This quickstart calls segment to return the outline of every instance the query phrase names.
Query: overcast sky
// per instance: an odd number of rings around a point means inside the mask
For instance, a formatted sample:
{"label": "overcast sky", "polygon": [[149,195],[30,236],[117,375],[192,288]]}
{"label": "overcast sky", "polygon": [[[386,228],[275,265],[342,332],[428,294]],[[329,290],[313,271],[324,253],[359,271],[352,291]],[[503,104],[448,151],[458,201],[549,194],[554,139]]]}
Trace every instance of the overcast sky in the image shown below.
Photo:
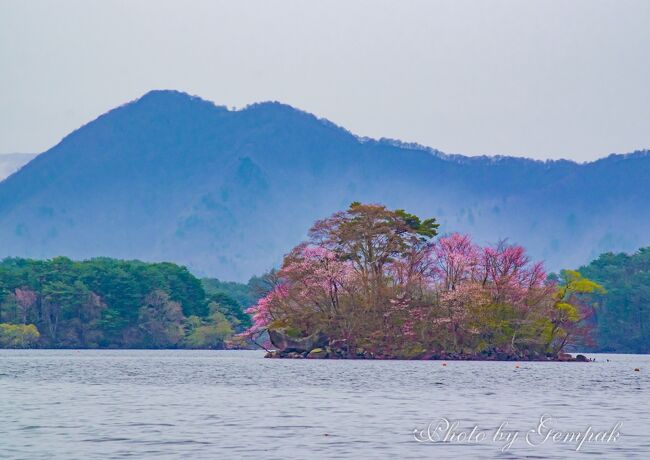
{"label": "overcast sky", "polygon": [[0,0],[0,152],[42,152],[57,143],[63,136],[106,111],[153,89],[179,89],[232,108],[263,100],[278,100],[325,117],[361,136],[388,137],[424,144],[450,153],[515,155],[539,158],[568,158],[584,161],[619,152],[650,148],[650,1],[611,0],[413,1],[164,1],[48,1]]}

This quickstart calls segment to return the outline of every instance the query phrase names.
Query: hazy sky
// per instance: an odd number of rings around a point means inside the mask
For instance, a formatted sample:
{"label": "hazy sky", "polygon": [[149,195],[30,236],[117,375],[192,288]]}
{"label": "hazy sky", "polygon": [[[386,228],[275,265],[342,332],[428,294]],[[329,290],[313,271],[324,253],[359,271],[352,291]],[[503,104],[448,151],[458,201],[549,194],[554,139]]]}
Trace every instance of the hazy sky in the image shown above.
{"label": "hazy sky", "polygon": [[189,92],[223,105],[240,107],[256,101],[278,100],[327,118],[362,136],[389,137],[425,144],[450,153],[503,154],[541,158],[570,158],[584,162],[611,153],[650,148],[650,1],[611,0],[413,1],[242,1],[68,1],[0,0],[0,153],[45,151],[74,129],[110,109],[153,89],[170,88]]}

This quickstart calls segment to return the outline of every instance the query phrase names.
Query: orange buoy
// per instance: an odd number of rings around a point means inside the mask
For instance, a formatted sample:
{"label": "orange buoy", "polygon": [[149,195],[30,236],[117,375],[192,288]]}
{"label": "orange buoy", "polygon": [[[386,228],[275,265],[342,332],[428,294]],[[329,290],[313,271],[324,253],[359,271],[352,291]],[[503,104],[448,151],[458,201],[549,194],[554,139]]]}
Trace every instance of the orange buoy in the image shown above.
{"label": "orange buoy", "polygon": [[520,368],[520,366],[519,365],[515,365],[515,368]]}

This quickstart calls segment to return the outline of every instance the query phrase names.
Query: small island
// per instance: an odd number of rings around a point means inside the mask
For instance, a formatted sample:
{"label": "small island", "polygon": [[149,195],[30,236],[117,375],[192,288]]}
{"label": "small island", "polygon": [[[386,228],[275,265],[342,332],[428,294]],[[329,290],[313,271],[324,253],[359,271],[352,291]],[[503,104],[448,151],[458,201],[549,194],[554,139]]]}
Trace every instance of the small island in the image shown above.
{"label": "small island", "polygon": [[582,354],[574,358],[566,352],[567,347],[589,344],[594,307],[586,301],[590,295],[605,292],[600,285],[585,278],[578,271],[565,270],[558,276],[548,276],[541,263],[531,261],[522,247],[502,242],[484,247],[474,244],[468,235],[454,234],[438,237],[438,223],[432,218],[423,220],[403,210],[389,210],[384,206],[354,203],[346,210],[314,223],[307,240],[293,249],[285,258],[281,269],[267,278],[271,286],[266,295],[246,311],[252,315],[253,325],[242,335],[264,347],[271,358],[504,360],[563,361],[589,361]]}

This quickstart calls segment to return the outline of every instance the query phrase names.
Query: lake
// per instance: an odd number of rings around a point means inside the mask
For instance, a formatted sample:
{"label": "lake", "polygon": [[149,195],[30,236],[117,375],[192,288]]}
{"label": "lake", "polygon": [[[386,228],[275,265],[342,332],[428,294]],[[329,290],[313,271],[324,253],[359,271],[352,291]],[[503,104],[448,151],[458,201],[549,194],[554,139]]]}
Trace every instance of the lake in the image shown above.
{"label": "lake", "polygon": [[[650,458],[650,356],[587,354],[597,360],[592,363],[520,362],[447,362],[445,367],[441,361],[295,360],[263,359],[262,351],[34,350],[0,350],[0,459],[100,459],[119,458],[254,459],[321,458],[370,459],[523,458]],[[584,432],[590,425],[592,434],[576,452],[577,443],[561,433],[555,443],[548,430]],[[539,427],[541,416],[546,416],[543,427]]]}

